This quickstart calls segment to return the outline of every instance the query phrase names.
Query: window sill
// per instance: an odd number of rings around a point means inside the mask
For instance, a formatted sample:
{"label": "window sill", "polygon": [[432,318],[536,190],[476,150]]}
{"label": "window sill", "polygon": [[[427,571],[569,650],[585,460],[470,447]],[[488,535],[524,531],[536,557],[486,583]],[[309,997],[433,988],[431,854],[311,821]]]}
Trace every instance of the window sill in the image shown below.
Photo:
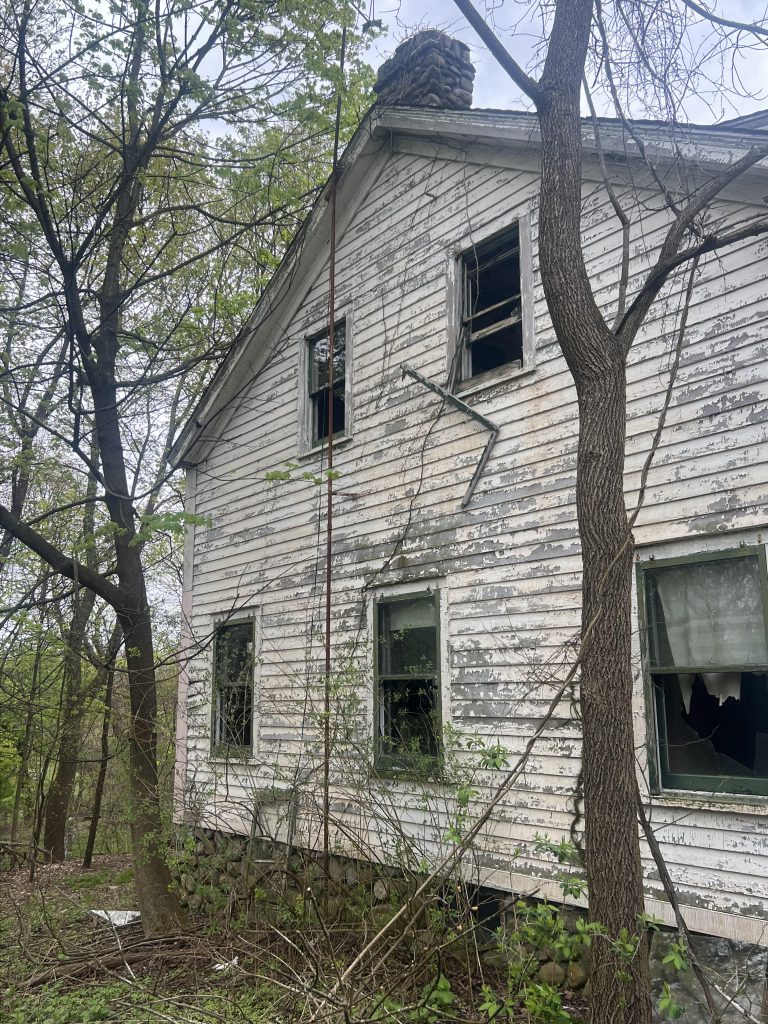
{"label": "window sill", "polygon": [[[319,454],[327,452],[328,445],[325,443],[298,452],[296,458],[299,460],[307,460]],[[349,445],[353,440],[353,434],[334,437],[333,446],[334,453],[340,448]]]}
{"label": "window sill", "polygon": [[446,780],[441,765],[435,765],[434,770],[427,772],[421,772],[408,769],[401,769],[391,766],[374,764],[370,770],[371,776],[376,779],[384,779],[388,781],[426,783],[434,785],[446,785]]}
{"label": "window sill", "polygon": [[245,748],[233,747],[231,748],[217,748],[211,751],[208,758],[209,763],[222,764],[240,764],[247,765],[253,762],[255,756],[254,751],[250,748]]}
{"label": "window sill", "polygon": [[509,369],[501,367],[497,370],[460,382],[454,389],[454,394],[463,400],[467,397],[490,389],[524,376],[528,376],[536,372],[536,365],[532,366]]}
{"label": "window sill", "polygon": [[651,802],[664,806],[685,809],[693,807],[715,811],[722,810],[734,813],[742,809],[748,813],[761,811],[764,815],[768,815],[768,796],[720,792],[670,789],[666,789],[651,793]]}

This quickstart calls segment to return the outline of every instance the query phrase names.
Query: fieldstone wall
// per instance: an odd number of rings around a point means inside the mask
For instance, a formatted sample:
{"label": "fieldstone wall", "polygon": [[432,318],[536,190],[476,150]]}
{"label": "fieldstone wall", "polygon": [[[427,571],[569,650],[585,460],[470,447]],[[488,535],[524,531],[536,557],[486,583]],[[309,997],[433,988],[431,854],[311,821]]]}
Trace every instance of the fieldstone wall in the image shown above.
{"label": "fieldstone wall", "polygon": [[471,105],[475,70],[469,59],[469,46],[436,30],[427,30],[419,33],[401,44],[390,59],[381,66],[374,89],[382,106],[434,107],[456,110],[469,109]]}
{"label": "fieldstone wall", "polygon": [[194,913],[222,914],[269,922],[314,919],[320,911],[327,924],[368,920],[373,924],[386,922],[413,886],[393,872],[355,859],[336,856],[331,858],[328,879],[319,859],[306,851],[290,851],[268,840],[197,829],[184,842],[171,858],[171,877],[184,905]]}
{"label": "fieldstone wall", "polygon": [[[243,917],[253,922],[281,924],[317,921],[320,913],[326,925],[359,923],[375,929],[384,925],[413,893],[417,881],[407,879],[395,869],[347,857],[332,856],[327,877],[319,859],[308,852],[281,847],[268,840],[198,829],[184,840],[171,860],[171,875],[185,905],[194,913]],[[480,944],[480,954],[488,966],[505,974],[510,960],[531,959],[529,976],[565,991],[589,993],[590,947],[579,946],[573,955],[565,956],[563,942],[530,946],[498,941],[496,927],[511,937],[520,918],[519,904],[510,905],[510,895],[488,890],[466,892],[457,904],[456,894],[463,886],[447,886],[437,902],[457,921],[466,911],[478,912],[486,927],[473,932],[472,942]],[[716,996],[722,1008],[721,1024],[744,1023],[744,1009],[754,1022],[768,1021],[762,1014],[766,988],[766,949],[717,937],[694,936],[696,955],[716,985],[726,994]],[[684,1009],[683,1024],[712,1024],[698,981],[690,968],[682,974],[664,961],[678,935],[672,931],[660,930],[652,938],[652,986],[656,1003],[667,983],[676,1002]],[[429,922],[434,905],[413,916],[403,940],[416,953],[431,949],[436,939]],[[575,934],[582,914],[574,908],[553,909],[563,930]]]}

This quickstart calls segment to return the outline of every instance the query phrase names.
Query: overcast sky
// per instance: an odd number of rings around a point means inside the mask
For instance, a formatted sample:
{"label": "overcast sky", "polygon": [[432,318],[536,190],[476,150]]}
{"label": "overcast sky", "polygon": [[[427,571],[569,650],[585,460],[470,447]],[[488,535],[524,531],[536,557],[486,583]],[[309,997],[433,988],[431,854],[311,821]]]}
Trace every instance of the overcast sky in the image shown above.
{"label": "overcast sky", "polygon": [[[390,55],[399,42],[419,28],[438,28],[468,43],[476,70],[474,105],[478,107],[530,109],[530,103],[524,99],[469,27],[451,0],[357,0],[361,9],[383,20],[387,33],[373,43],[367,58],[375,67]],[[492,8],[495,29],[509,50],[529,71],[533,70],[534,47],[540,38],[537,24],[530,19],[529,12],[537,6],[526,0],[474,0],[476,6],[482,13]],[[719,116],[732,117],[768,107],[768,48],[763,48],[761,56],[752,55],[744,67],[744,76],[752,92],[762,91],[762,96],[755,99],[738,98],[734,100],[735,107],[728,105]],[[721,0],[713,6],[729,17],[746,21],[764,15],[764,0]],[[707,104],[694,104],[689,108],[688,117],[702,123],[711,123],[715,119]]]}
{"label": "overcast sky", "polygon": [[[375,17],[382,20],[388,32],[374,42],[369,53],[369,60],[375,67],[390,55],[399,42],[411,35],[419,28],[439,28],[453,37],[461,39],[471,47],[473,63],[476,69],[474,92],[474,105],[479,107],[523,109],[530,106],[496,62],[488,53],[451,0],[375,0],[374,7]],[[504,32],[505,43],[512,53],[524,63],[530,59],[534,42],[531,25],[520,25],[516,33]],[[495,22],[498,29],[512,29],[513,23],[497,0]],[[508,5],[518,20],[525,7],[514,1]],[[367,12],[371,9],[370,0],[361,0],[360,7]],[[484,10],[479,3],[477,9]]]}

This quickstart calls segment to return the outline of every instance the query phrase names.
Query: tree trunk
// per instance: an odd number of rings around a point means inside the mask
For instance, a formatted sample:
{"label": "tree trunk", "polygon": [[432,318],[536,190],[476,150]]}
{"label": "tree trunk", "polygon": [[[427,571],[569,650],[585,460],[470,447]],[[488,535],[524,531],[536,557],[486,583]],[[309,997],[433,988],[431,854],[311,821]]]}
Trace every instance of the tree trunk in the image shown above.
{"label": "tree trunk", "polygon": [[156,752],[157,743],[156,728],[157,710],[154,659],[150,615],[145,596],[143,609],[133,616],[121,615],[127,658],[131,710],[130,753],[131,785],[131,832],[137,896],[145,934],[152,937],[182,930],[186,924],[186,918],[177,897],[172,893],[170,875],[164,854],[165,844],[159,803]]}
{"label": "tree trunk", "polygon": [[[626,422],[626,349],[607,326],[594,298],[584,259],[581,233],[582,145],[579,101],[584,61],[592,23],[592,0],[565,0],[557,5],[537,104],[542,136],[539,248],[542,282],[555,332],[576,385],[579,407],[579,436],[576,477],[578,523],[583,563],[582,600],[582,659],[580,689],[585,820],[585,846],[590,918],[606,928],[606,935],[593,941],[592,1024],[652,1024],[647,939],[639,917],[645,906],[635,799],[636,779],[632,709],[631,639],[632,544],[628,529],[623,482]],[[637,946],[628,956],[625,945],[635,938]]]}
{"label": "tree trunk", "polygon": [[[10,837],[11,845],[18,841],[22,795],[27,778],[34,726],[34,718],[39,686],[40,667],[42,654],[42,639],[39,635],[34,659],[31,686],[25,721],[25,730],[19,753],[20,759],[15,788]],[[0,560],[0,571],[3,564]]]}
{"label": "tree trunk", "polygon": [[110,664],[107,673],[101,736],[101,756],[87,841],[82,866],[86,869],[91,867],[100,816],[103,793],[109,760],[109,732],[111,721],[112,696],[114,677],[114,665]]}
{"label": "tree trunk", "polygon": [[[644,910],[643,881],[636,810],[636,770],[632,707],[631,639],[631,592],[633,548],[628,530],[623,484],[626,407],[624,361],[618,358],[612,374],[595,378],[579,387],[580,426],[577,471],[577,506],[583,558],[582,611],[583,648],[580,693],[583,736],[583,771],[585,814],[585,846],[590,918],[607,928],[607,937],[595,939],[592,949],[592,987],[593,1021],[633,1024],[651,1019],[647,937],[639,919]],[[620,950],[615,941],[637,936],[637,951]]]}
{"label": "tree trunk", "polygon": [[95,603],[95,596],[92,592],[75,589],[72,623],[67,633],[63,670],[63,695],[57,758],[54,776],[47,795],[43,839],[47,859],[52,862],[63,862],[66,854],[66,829],[79,760],[85,699],[82,668],[82,659],[85,631]]}
{"label": "tree trunk", "polygon": [[[171,889],[170,875],[164,854],[165,847],[158,792],[156,719],[157,715],[156,680],[150,606],[148,601],[140,545],[137,541],[133,503],[129,493],[123,448],[117,411],[119,406],[112,365],[117,341],[117,323],[105,314],[103,331],[93,343],[99,354],[99,364],[89,364],[89,380],[94,400],[94,416],[106,489],[105,501],[112,521],[117,527],[114,540],[115,564],[122,596],[121,607],[115,608],[123,634],[131,714],[129,741],[131,794],[130,821],[137,898],[145,935],[152,936],[174,933],[186,927],[186,917],[178,899]],[[103,299],[105,309],[117,309],[114,297]]]}
{"label": "tree trunk", "polygon": [[66,859],[66,829],[69,812],[69,808],[77,770],[77,754],[79,747],[81,722],[78,717],[77,722],[63,723],[66,735],[60,741],[55,772],[46,798],[43,842],[46,862],[61,863]]}

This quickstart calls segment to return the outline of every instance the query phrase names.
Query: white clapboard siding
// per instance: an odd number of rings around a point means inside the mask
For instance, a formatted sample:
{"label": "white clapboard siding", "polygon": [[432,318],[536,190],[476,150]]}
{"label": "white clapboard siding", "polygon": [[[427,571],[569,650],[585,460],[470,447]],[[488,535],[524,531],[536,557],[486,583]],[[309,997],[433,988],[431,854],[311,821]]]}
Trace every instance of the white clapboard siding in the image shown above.
{"label": "white clapboard siding", "polygon": [[[352,342],[353,438],[336,450],[333,621],[337,666],[352,665],[357,706],[342,710],[359,745],[339,748],[334,803],[346,829],[383,857],[402,834],[427,855],[436,856],[454,809],[452,787],[360,778],[360,752],[370,740],[372,698],[370,608],[375,589],[419,578],[438,584],[442,595],[443,711],[460,735],[504,744],[512,761],[523,752],[549,704],[580,623],[580,557],[575,506],[577,410],[574,388],[549,323],[536,260],[537,171],[534,153],[393,135],[337,241],[336,307],[350,321]],[[273,348],[221,428],[217,440],[195,468],[195,512],[211,520],[188,533],[192,574],[189,628],[198,648],[188,669],[187,778],[201,819],[246,829],[260,789],[274,785],[299,794],[294,840],[318,845],[316,762],[321,743],[325,549],[325,491],[300,476],[323,469],[321,454],[299,455],[299,348],[327,317],[327,265],[320,257],[309,276],[295,280],[298,308],[265,343]],[[768,429],[768,242],[752,238],[700,266],[675,388],[634,534],[639,545],[732,544],[766,525]],[[536,370],[467,394],[466,401],[501,427],[495,447],[469,506],[459,508],[488,435],[484,429],[400,372],[406,362],[443,386],[449,370],[448,271],[461,243],[489,235],[499,213],[531,217]],[[730,915],[768,918],[766,803],[666,794],[651,800],[651,821],[692,920],[723,935],[739,932]],[[537,743],[524,772],[479,838],[468,869],[497,885],[520,889],[527,876],[551,886],[557,866],[533,848],[536,833],[567,839],[577,810],[580,743],[578,722],[566,695]],[[256,749],[249,763],[226,763],[210,758],[211,635],[218,617],[255,606],[260,614]],[[685,273],[669,282],[630,353],[628,368],[626,491],[632,508],[667,386]],[[608,197],[588,165],[582,236],[596,298],[610,316],[615,309],[622,240]],[[650,191],[634,204],[629,298],[654,260],[669,217]],[[474,753],[457,749],[451,756],[473,776],[479,814],[502,776],[478,769]],[[716,213],[732,226],[753,213],[733,189]],[[635,713],[639,749],[645,740],[645,694],[638,667]],[[645,851],[648,897],[663,898],[654,864]],[[292,461],[300,466],[286,483],[267,483],[266,474]],[[289,816],[286,806],[264,814],[279,835]],[[339,215],[346,217],[342,179]]]}

